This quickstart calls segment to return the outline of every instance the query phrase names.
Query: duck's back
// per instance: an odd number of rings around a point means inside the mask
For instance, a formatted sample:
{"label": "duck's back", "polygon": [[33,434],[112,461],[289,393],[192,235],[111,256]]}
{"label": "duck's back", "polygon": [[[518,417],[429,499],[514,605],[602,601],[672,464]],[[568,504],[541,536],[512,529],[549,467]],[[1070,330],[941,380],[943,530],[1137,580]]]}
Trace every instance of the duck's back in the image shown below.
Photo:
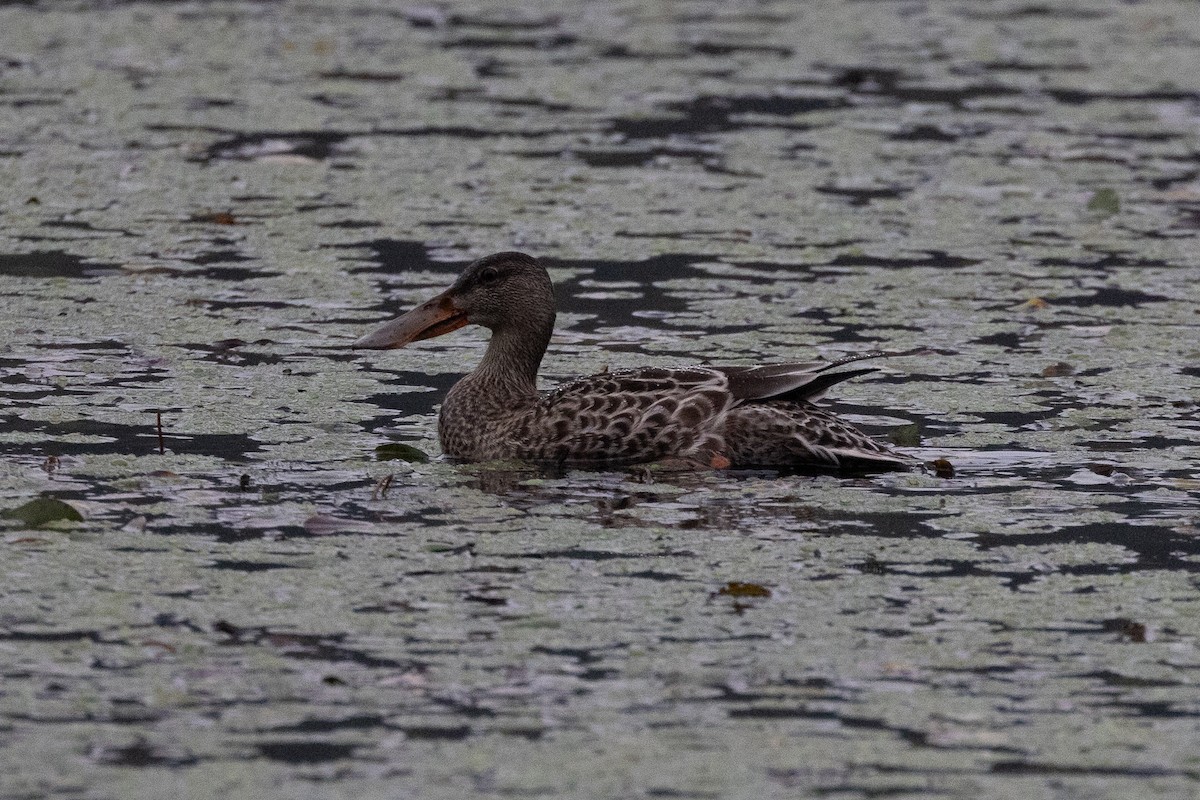
{"label": "duck's back", "polygon": [[521,452],[520,457],[575,465],[640,463],[668,457],[690,457],[704,450],[718,451],[723,444],[719,431],[721,419],[735,404],[727,376],[717,369],[699,367],[676,369],[649,367],[604,373],[574,380],[542,396],[513,434],[513,443]]}
{"label": "duck's back", "polygon": [[821,397],[832,385],[871,369],[829,372],[833,368],[869,355],[830,362],[742,367],[643,368],[603,373],[569,382],[544,395],[503,423],[509,456],[572,465],[617,465],[647,462],[667,458],[684,458],[711,465],[840,467],[849,464],[878,469],[908,468],[912,462],[808,401]]}

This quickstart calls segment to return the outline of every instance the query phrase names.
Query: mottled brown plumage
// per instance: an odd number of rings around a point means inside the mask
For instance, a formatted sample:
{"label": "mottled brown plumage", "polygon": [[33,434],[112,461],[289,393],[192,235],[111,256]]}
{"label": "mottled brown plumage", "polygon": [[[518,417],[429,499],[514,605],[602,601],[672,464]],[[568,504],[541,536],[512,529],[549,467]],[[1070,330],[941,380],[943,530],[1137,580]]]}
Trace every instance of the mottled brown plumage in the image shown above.
{"label": "mottled brown plumage", "polygon": [[493,335],[480,365],[451,388],[440,411],[439,434],[446,455],[473,461],[511,458],[571,465],[621,465],[673,458],[714,466],[753,466],[873,469],[906,469],[915,461],[888,448],[814,404],[836,383],[873,370],[869,367],[832,373],[832,369],[879,353],[853,356],[835,362],[791,363],[749,367],[649,367],[609,372],[578,379],[543,394],[536,389],[537,372],[552,334],[555,317],[552,285],[544,268],[532,257],[519,253],[497,253],[472,263],[448,290],[354,343],[357,348],[394,348],[451,331],[470,323],[490,328]]}

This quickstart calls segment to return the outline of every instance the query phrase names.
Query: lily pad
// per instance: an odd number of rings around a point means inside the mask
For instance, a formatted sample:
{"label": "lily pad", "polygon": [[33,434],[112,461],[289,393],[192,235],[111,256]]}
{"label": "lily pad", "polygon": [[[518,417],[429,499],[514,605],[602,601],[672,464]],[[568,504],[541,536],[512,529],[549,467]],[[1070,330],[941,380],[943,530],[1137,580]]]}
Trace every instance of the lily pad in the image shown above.
{"label": "lily pad", "polygon": [[1099,212],[1106,214],[1117,214],[1120,210],[1120,203],[1118,194],[1114,189],[1106,187],[1098,190],[1093,194],[1087,205],[1088,210]]}
{"label": "lily pad", "polygon": [[725,596],[740,597],[771,597],[771,591],[767,588],[759,584],[748,582],[735,582],[728,583],[719,590],[717,594]]}
{"label": "lily pad", "polygon": [[64,520],[79,522],[83,521],[83,517],[76,508],[65,502],[54,498],[46,497],[32,500],[18,507],[0,512],[1,517],[18,520],[23,524],[29,527],[40,527],[49,523]]}
{"label": "lily pad", "polygon": [[401,443],[389,443],[375,448],[376,459],[380,461],[399,460],[411,463],[425,463],[429,461],[429,456],[421,450],[413,446]]}
{"label": "lily pad", "polygon": [[888,435],[889,439],[893,444],[912,447],[919,446],[921,442],[921,438],[919,425],[915,424],[907,424],[892,429]]}

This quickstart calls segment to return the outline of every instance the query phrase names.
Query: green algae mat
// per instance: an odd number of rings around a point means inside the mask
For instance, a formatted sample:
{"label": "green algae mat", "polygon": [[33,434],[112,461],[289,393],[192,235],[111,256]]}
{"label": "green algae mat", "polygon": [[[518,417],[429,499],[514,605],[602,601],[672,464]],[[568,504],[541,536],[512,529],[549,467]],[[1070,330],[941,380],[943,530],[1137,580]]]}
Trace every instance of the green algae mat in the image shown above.
{"label": "green algae mat", "polygon": [[[777,2],[103,3],[83,1],[0,5],[0,729],[0,800],[35,798],[1193,798],[1200,792],[1200,5],[1188,0],[1139,3]],[[640,365],[804,360],[876,349],[912,353],[834,392],[838,413],[931,464],[925,472],[846,477],[765,472],[549,471],[518,464],[454,465],[439,457],[435,413],[443,392],[481,356],[485,335],[478,328],[384,354],[348,349],[373,324],[441,290],[472,257],[512,248],[542,257],[557,284],[560,323],[544,367],[547,388],[567,376]]]}

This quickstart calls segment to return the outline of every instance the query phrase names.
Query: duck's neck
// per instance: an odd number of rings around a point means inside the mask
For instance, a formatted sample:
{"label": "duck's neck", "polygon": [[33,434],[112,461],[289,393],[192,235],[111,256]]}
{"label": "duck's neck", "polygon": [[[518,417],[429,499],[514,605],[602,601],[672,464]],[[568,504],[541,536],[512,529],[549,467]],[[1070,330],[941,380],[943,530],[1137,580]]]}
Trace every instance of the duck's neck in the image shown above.
{"label": "duck's neck", "polygon": [[551,337],[552,323],[543,330],[500,329],[493,332],[483,359],[471,375],[472,381],[506,399],[515,399],[536,396],[538,371]]}
{"label": "duck's neck", "polygon": [[535,408],[538,402],[537,373],[553,332],[555,315],[547,278],[544,302],[526,305],[519,313],[510,315],[500,325],[492,328],[492,335],[483,358],[476,369],[452,386],[442,405],[438,428],[443,451],[449,456],[471,460],[483,460],[512,457],[522,452],[520,441],[523,433],[533,421]]}
{"label": "duck's neck", "polygon": [[484,356],[477,368],[454,386],[446,400],[446,406],[455,406],[457,411],[471,405],[471,410],[489,417],[491,410],[501,411],[514,410],[537,400],[537,377],[539,368],[553,331],[554,318],[552,314],[547,318],[530,317],[494,330]]}

